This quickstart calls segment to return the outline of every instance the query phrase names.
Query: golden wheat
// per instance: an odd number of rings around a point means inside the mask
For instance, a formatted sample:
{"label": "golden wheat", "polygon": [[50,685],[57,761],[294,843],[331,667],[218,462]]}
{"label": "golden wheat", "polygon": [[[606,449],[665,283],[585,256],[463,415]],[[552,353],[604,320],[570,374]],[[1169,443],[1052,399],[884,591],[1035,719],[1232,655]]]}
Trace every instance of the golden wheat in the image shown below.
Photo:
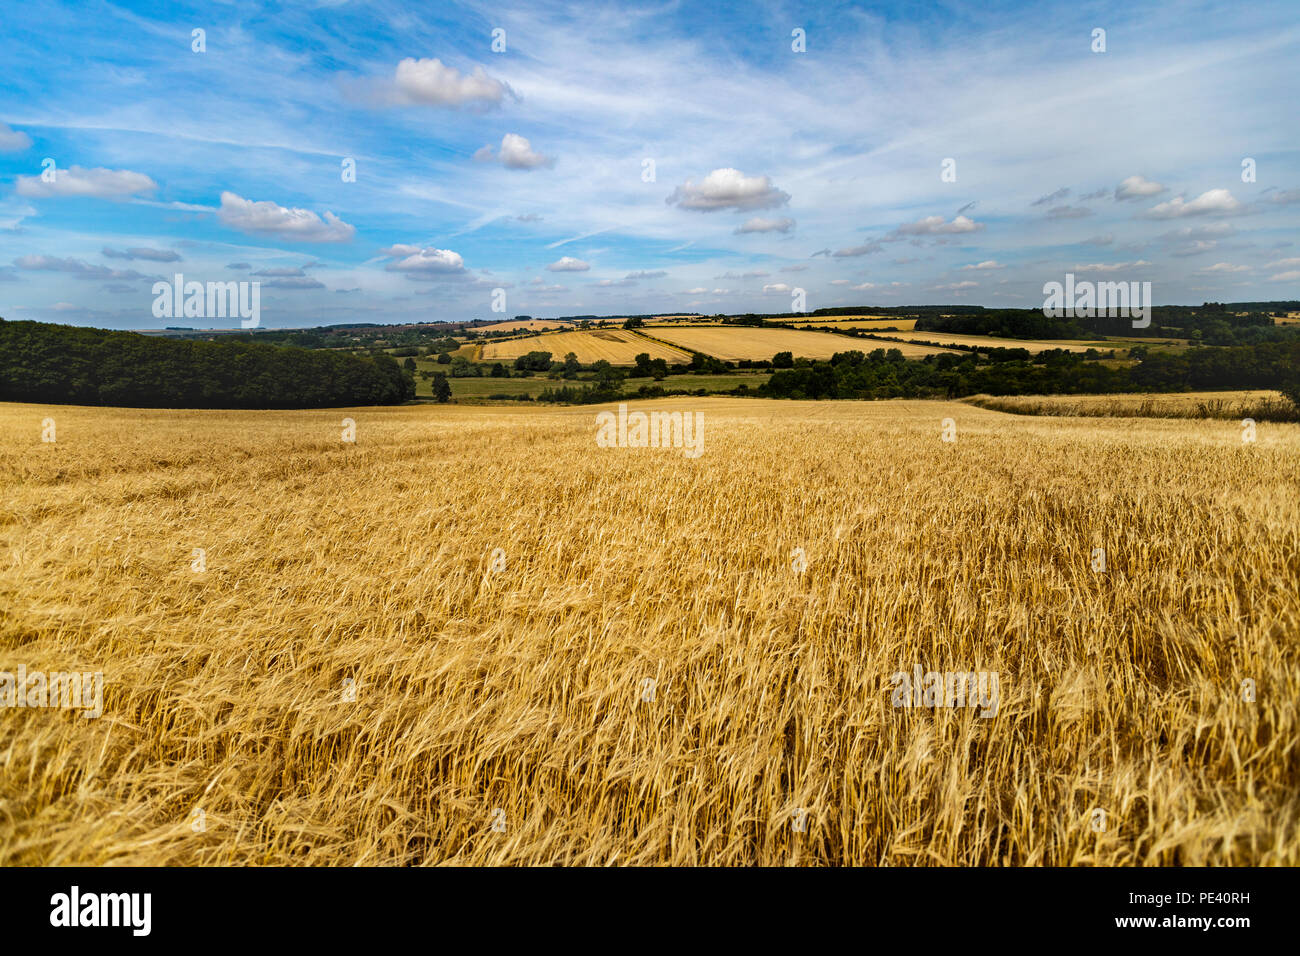
{"label": "golden wheat", "polygon": [[[66,709],[0,709],[0,864],[1299,864],[1300,425],[1260,425],[1254,444],[1227,421],[1034,419],[943,402],[811,403],[700,399],[659,401],[651,407],[702,412],[705,451],[595,447],[594,408],[532,410],[438,407],[287,412],[182,412],[2,405],[0,669],[104,671],[104,714],[94,721]],[[964,709],[891,707],[891,674],[922,669],[995,672],[1001,679],[996,717]],[[41,442],[42,419],[56,419],[57,442]],[[954,419],[956,442],[940,441],[942,418]],[[342,441],[344,417],[355,419],[355,444]]]}

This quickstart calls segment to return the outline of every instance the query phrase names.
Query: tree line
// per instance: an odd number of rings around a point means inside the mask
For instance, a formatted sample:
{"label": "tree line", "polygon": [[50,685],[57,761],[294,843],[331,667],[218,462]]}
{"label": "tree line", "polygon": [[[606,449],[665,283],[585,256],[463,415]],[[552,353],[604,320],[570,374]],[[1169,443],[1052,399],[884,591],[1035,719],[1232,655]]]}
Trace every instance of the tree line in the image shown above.
{"label": "tree line", "polygon": [[1250,388],[1277,389],[1300,406],[1300,339],[1225,348],[1193,348],[1181,353],[1138,351],[1136,364],[1111,366],[1065,350],[1048,350],[1030,358],[996,355],[991,362],[976,355],[942,354],[909,361],[896,349],[836,353],[829,361],[798,360],[793,368],[777,371],[756,393],[768,397],[803,399],[863,399],[931,397],[954,398],[970,395],[1079,394]]}
{"label": "tree line", "polygon": [[184,408],[299,408],[394,404],[414,398],[414,378],[387,355],[360,357],[345,353],[239,342],[208,342],[144,336],[140,334],[25,321],[11,322],[0,319],[0,400],[42,403]]}

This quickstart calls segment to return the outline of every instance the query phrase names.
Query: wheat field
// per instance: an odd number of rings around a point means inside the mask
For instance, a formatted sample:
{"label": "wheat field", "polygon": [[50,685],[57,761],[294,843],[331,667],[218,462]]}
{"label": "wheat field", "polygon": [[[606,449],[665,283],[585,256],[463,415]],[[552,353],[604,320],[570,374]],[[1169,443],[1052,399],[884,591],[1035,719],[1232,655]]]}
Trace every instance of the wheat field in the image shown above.
{"label": "wheat field", "polygon": [[634,365],[636,354],[647,353],[651,360],[661,358],[671,364],[684,364],[690,362],[690,355],[681,350],[621,329],[555,331],[525,338],[486,342],[482,347],[481,361],[512,360],[533,351],[550,351],[554,361],[562,361],[569,352],[575,353],[579,362],[588,364],[603,360],[615,365]]}
{"label": "wheat field", "polygon": [[727,361],[750,360],[769,360],[778,352],[789,351],[796,358],[827,360],[837,353],[852,351],[870,352],[876,347],[900,350],[905,357],[914,358],[932,354],[952,353],[948,349],[897,342],[878,342],[833,334],[802,330],[719,325],[691,327],[654,327],[653,332],[656,338]]}
{"label": "wheat field", "polygon": [[[704,452],[693,460],[674,448],[596,448],[594,407],[526,410],[441,406],[290,412],[167,411],[0,405],[0,669],[103,671],[103,716],[36,708],[0,710],[0,864],[1289,865],[1300,863],[1300,426],[1260,424],[1254,444],[1230,421],[1018,417],[959,403],[673,399],[631,407],[701,413]],[[924,671],[989,671],[1000,677],[997,711],[892,705],[891,674]]]}

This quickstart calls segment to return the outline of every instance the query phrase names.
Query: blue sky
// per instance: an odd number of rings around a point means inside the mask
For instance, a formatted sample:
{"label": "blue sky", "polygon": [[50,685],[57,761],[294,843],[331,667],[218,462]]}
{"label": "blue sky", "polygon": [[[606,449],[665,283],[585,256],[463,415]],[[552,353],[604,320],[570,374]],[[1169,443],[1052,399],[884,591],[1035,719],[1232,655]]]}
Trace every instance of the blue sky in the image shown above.
{"label": "blue sky", "polygon": [[[310,3],[35,3],[5,3],[0,45],[0,315],[125,329],[214,323],[153,318],[152,282],[181,272],[188,281],[261,281],[263,327],[493,318],[493,290],[505,289],[506,315],[788,311],[793,289],[804,289],[807,307],[952,303],[1040,308],[1043,283],[1064,277],[1151,282],[1156,304],[1300,298],[1300,113],[1300,19],[1294,2],[1179,4],[1094,3],[489,5],[344,0]],[[1106,52],[1093,52],[1096,28],[1105,30]],[[194,52],[193,30],[204,29],[205,52]],[[795,28],[804,30],[806,52],[793,51]],[[343,160],[355,160],[355,182],[344,181]],[[493,30],[504,30],[504,52],[493,51]],[[1254,160],[1254,182],[1242,180],[1246,158]]]}

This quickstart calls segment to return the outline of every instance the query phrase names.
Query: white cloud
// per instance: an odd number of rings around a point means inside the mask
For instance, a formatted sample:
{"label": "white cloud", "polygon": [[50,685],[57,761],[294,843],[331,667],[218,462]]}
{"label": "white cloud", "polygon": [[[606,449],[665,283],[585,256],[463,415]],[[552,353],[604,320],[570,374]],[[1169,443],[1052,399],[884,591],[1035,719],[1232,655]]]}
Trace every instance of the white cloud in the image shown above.
{"label": "white cloud", "polygon": [[534,151],[531,147],[529,140],[517,134],[507,133],[503,137],[500,149],[500,158],[503,165],[508,168],[515,169],[533,169],[541,167],[554,165],[555,159]]}
{"label": "white cloud", "polygon": [[1287,258],[1268,263],[1265,267],[1266,269],[1287,268],[1295,268],[1300,267],[1300,258]]}
{"label": "white cloud", "polygon": [[794,219],[786,217],[774,219],[755,217],[748,220],[735,230],[735,234],[762,233],[773,232],[788,233],[796,224]]}
{"label": "white cloud", "polygon": [[86,169],[78,166],[73,166],[66,169],[55,168],[53,181],[47,182],[39,176],[18,176],[16,182],[16,190],[19,195],[30,197],[66,197],[114,199],[124,199],[154,191],[159,187],[148,175],[128,170],[113,170],[105,168]]}
{"label": "white cloud", "polygon": [[224,225],[248,233],[262,233],[274,235],[287,240],[306,242],[339,242],[352,240],[356,229],[328,211],[321,217],[306,209],[284,207],[270,201],[250,201],[226,190],[221,195],[221,205],[217,217]]}
{"label": "white cloud", "polygon": [[14,260],[15,266],[25,270],[62,272],[70,274],[75,278],[89,280],[114,280],[147,279],[152,278],[133,270],[116,270],[103,266],[91,264],[76,258],[62,258],[45,255],[27,255]]}
{"label": "white cloud", "polygon": [[783,293],[787,293],[791,291],[791,287],[785,283],[765,284],[762,290],[764,294]]}
{"label": "white cloud", "polygon": [[910,236],[918,236],[962,234],[984,230],[984,225],[976,222],[963,215],[958,215],[950,222],[946,222],[942,216],[935,215],[923,218],[913,223],[903,224],[885,238],[895,240]]}
{"label": "white cloud", "polygon": [[959,282],[932,286],[931,289],[937,291],[942,291],[957,292],[978,287],[978,282],[969,280]]}
{"label": "white cloud", "polygon": [[546,266],[547,270],[553,272],[572,272],[589,271],[590,267],[589,263],[582,260],[567,256],[565,256],[560,259]]}
{"label": "white cloud", "polygon": [[425,248],[404,244],[396,244],[380,251],[381,253],[395,260],[384,267],[386,271],[403,273],[414,280],[432,280],[463,274],[465,270],[462,256],[454,251],[435,248]]}
{"label": "white cloud", "polygon": [[1168,189],[1161,184],[1146,179],[1140,175],[1134,175],[1123,180],[1113,193],[1116,201],[1143,198],[1158,194]]}
{"label": "white cloud", "polygon": [[11,152],[24,150],[30,146],[32,141],[28,135],[20,131],[14,130],[4,123],[0,123],[0,152]]}
{"label": "white cloud", "polygon": [[766,176],[746,176],[738,170],[730,167],[715,169],[699,182],[689,179],[675,190],[665,201],[680,208],[701,211],[715,211],[724,209],[755,210],[780,206],[789,202],[790,195],[776,188]]}
{"label": "white cloud", "polygon": [[115,258],[129,260],[142,260],[160,262],[171,262],[180,261],[182,257],[177,253],[171,250],[162,250],[143,247],[132,247],[125,250],[116,250],[105,246],[101,251],[102,255],[108,258]]}
{"label": "white cloud", "polygon": [[994,260],[986,260],[975,264],[969,264],[961,267],[963,271],[974,270],[986,271],[991,270],[998,270],[1006,267]]}
{"label": "white cloud", "polygon": [[1246,272],[1250,271],[1250,267],[1243,265],[1234,265],[1224,262],[1220,262],[1197,271],[1204,273],[1233,273]]}
{"label": "white cloud", "polygon": [[1135,269],[1150,266],[1151,262],[1144,260],[1108,264],[1104,263],[1093,263],[1074,266],[1072,271],[1080,273],[1087,272],[1093,272],[1108,273]]}
{"label": "white cloud", "polygon": [[395,85],[401,99],[406,103],[457,108],[468,105],[487,106],[498,105],[510,89],[506,84],[487,75],[481,66],[476,67],[472,74],[466,74],[436,58],[424,59],[405,58],[396,66]]}
{"label": "white cloud", "polygon": [[830,254],[834,257],[856,257],[876,253],[883,251],[883,247],[878,241],[874,241],[861,245],[837,250]]}
{"label": "white cloud", "polygon": [[1277,274],[1269,277],[1270,281],[1295,281],[1300,280],[1300,270],[1292,270]]}
{"label": "white cloud", "polygon": [[1187,203],[1181,196],[1157,205],[1146,213],[1148,218],[1164,219],[1198,215],[1229,215],[1243,211],[1245,207],[1226,189],[1211,189]]}
{"label": "white cloud", "polygon": [[503,136],[498,157],[494,156],[491,145],[485,145],[475,152],[472,157],[475,161],[490,162],[499,158],[502,165],[509,169],[526,170],[555,166],[555,159],[533,150],[529,140],[517,134],[508,133]]}
{"label": "white cloud", "polygon": [[830,285],[835,286],[846,286],[851,284],[851,280],[845,279],[835,279],[830,281]]}

